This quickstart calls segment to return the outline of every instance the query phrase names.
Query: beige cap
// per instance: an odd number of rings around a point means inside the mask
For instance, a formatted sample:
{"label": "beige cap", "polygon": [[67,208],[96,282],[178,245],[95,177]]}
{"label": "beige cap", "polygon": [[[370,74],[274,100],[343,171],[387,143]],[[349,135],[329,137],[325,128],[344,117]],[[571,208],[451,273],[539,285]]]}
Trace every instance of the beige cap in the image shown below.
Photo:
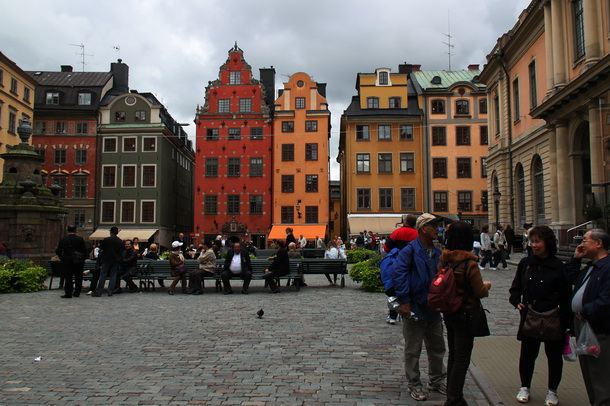
{"label": "beige cap", "polygon": [[416,222],[416,227],[414,227],[418,230],[424,226],[427,225],[431,225],[436,224],[442,221],[442,218],[436,216],[429,213],[423,213],[423,214],[419,216]]}

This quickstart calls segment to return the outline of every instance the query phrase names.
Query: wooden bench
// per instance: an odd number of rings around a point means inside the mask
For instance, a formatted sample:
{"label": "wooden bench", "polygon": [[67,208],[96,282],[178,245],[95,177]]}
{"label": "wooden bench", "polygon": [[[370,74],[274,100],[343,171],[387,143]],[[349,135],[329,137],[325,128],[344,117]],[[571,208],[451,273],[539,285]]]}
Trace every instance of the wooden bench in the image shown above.
{"label": "wooden bench", "polygon": [[344,277],[347,272],[347,264],[346,260],[342,259],[307,258],[303,258],[301,261],[301,271],[303,275],[314,274],[323,274],[328,275],[333,274],[336,282],[337,278],[337,275],[341,275],[341,288],[345,287],[345,282]]}
{"label": "wooden bench", "polygon": [[301,249],[301,255],[305,258],[324,258],[325,252],[326,250],[322,248],[303,248],[305,249]]}

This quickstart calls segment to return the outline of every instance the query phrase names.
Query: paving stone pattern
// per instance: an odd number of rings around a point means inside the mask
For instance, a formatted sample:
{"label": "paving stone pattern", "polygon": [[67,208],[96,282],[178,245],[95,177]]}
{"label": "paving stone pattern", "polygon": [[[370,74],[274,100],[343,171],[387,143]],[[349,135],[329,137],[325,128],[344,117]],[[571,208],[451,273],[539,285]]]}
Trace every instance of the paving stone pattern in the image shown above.
{"label": "paving stone pattern", "polygon": [[[406,390],[402,357],[404,343],[400,323],[393,326],[386,323],[385,295],[365,292],[347,277],[345,289],[329,286],[324,276],[309,276],[308,286],[299,291],[284,286],[280,295],[273,295],[263,288],[261,281],[253,281],[250,295],[221,295],[208,286],[203,296],[168,295],[166,290],[92,298],[88,296],[61,300],[62,291],[56,290],[27,294],[0,295],[0,404],[13,405],[313,405],[441,405],[445,397],[433,391],[423,403],[414,401]],[[507,302],[507,290],[515,268],[511,266],[511,271],[486,271],[483,276],[494,283],[491,298],[485,301],[491,311],[490,326],[494,335],[512,335],[516,324],[516,313]],[[469,374],[465,392],[470,404],[480,406],[490,404]],[[424,380],[427,363],[424,351],[421,362]],[[255,316],[261,307],[266,313],[261,320]]]}

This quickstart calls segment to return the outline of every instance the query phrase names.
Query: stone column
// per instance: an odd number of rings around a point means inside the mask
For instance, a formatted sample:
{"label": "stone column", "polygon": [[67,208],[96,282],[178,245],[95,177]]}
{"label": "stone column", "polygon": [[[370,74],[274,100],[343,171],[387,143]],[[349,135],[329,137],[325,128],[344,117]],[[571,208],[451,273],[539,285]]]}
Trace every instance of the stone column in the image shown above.
{"label": "stone column", "polygon": [[600,38],[599,18],[601,13],[599,0],[583,0],[584,37],[585,43],[585,51],[586,65],[599,61],[602,53]]}
{"label": "stone column", "polygon": [[554,87],[563,87],[566,83],[566,47],[567,43],[566,39],[564,19],[565,13],[565,6],[563,0],[552,0],[551,12],[552,14],[552,29],[553,57]]}
{"label": "stone column", "polygon": [[[573,213],[571,198],[574,190],[570,174],[569,155],[569,147],[567,126],[567,122],[563,121],[557,121],[556,126],[556,145],[557,179],[557,193],[556,197],[558,202],[558,211],[559,215],[557,225],[566,225],[573,224],[574,221],[572,213]],[[555,196],[551,195],[551,199],[555,199]]]}
{"label": "stone column", "polygon": [[545,45],[546,67],[546,92],[548,96],[553,92],[554,86],[553,50],[553,39],[552,41],[553,30],[551,6],[551,0],[546,0],[544,3],[544,15]]}
{"label": "stone column", "polygon": [[558,225],[559,221],[559,206],[557,197],[558,195],[557,162],[557,148],[556,131],[555,126],[549,125],[548,132],[550,159],[550,186],[551,206],[552,226]]}
{"label": "stone column", "polygon": [[[595,98],[590,101],[588,107],[589,111],[589,132],[590,154],[590,161],[591,181],[592,185],[599,185],[603,183],[602,168],[602,158],[601,153],[603,146],[601,140],[599,106],[599,102],[598,98]],[[596,203],[602,206],[605,205],[605,191],[603,186],[592,186],[592,191],[595,195]]]}

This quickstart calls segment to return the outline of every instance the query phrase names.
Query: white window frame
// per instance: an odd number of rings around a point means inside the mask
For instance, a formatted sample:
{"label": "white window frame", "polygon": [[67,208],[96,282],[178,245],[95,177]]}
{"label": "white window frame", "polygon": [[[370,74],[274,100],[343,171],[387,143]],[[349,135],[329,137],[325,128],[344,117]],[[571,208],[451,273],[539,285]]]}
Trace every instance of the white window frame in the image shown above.
{"label": "white window frame", "polygon": [[[140,223],[148,224],[152,224],[156,222],[156,205],[157,201],[155,200],[150,199],[146,200],[141,200],[140,203]],[[152,202],[153,204],[153,221],[147,222],[144,221],[143,218],[144,211],[143,208],[144,203],[149,203],[147,202]]]}
{"label": "white window frame", "polygon": [[[136,223],[137,213],[136,200],[121,200],[120,203],[120,223],[125,224],[134,224]],[[133,216],[132,221],[126,221],[123,217],[123,204],[126,203],[133,203]]]}
{"label": "white window frame", "polygon": [[[101,173],[102,177],[101,182],[101,187],[106,189],[115,188],[117,187],[117,165],[115,164],[113,165],[102,165],[102,169]],[[105,176],[104,171],[106,167],[112,167],[115,169],[114,180],[114,186],[105,186],[104,184],[104,180]]]}
{"label": "white window frame", "polygon": [[[157,184],[157,176],[158,172],[157,171],[157,165],[155,164],[142,164],[141,167],[141,181],[140,183],[142,188],[155,188]],[[145,186],[144,183],[144,169],[147,167],[154,167],[155,172],[154,181],[154,185],[150,186]]]}
{"label": "white window frame", "polygon": [[78,95],[78,105],[83,106],[90,106],[92,103],[92,94],[89,92],[79,92]]}
{"label": "white window frame", "polygon": [[[137,145],[138,145],[137,141],[137,137],[133,136],[126,136],[122,137],[121,149],[123,153],[136,153],[138,152],[138,148]],[[125,141],[132,139],[134,140],[134,147],[133,151],[129,151],[125,150]]]}
{"label": "white window frame", "polygon": [[[157,150],[157,137],[142,137],[142,143],[141,141],[142,148],[142,152],[156,152]],[[146,150],[145,147],[145,141],[150,139],[154,140],[154,149],[152,150]]]}
{"label": "white window frame", "polygon": [[[103,153],[118,153],[118,137],[104,137],[102,140],[102,145]],[[115,141],[115,150],[111,151],[106,150],[106,142],[105,144],[106,139],[114,139]]]}
{"label": "white window frame", "polygon": [[[126,188],[133,188],[137,187],[137,165],[122,165],[121,170],[121,187]],[[125,181],[125,169],[127,168],[134,168],[134,180],[132,185],[126,185],[124,181]]]}
{"label": "white window frame", "polygon": [[[108,224],[112,223],[113,224],[115,223],[116,215],[116,200],[101,200],[100,203],[100,223],[103,224]],[[106,203],[112,203],[114,206],[113,214],[112,219],[111,221],[104,221],[103,212],[104,214],[104,204]]]}

